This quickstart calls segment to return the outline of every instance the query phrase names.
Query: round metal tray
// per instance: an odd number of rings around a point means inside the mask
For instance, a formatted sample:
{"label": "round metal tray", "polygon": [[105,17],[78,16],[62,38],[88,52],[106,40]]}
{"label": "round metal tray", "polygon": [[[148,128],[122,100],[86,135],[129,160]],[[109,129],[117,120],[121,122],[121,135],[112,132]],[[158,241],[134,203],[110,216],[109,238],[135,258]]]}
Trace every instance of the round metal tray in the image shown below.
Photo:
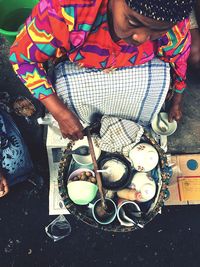
{"label": "round metal tray", "polygon": [[72,156],[66,154],[67,151],[72,150],[73,146],[76,142],[71,141],[68,143],[60,161],[58,175],[58,184],[60,196],[61,196],[65,206],[69,211],[72,214],[78,219],[89,225],[106,231],[121,232],[128,232],[133,231],[140,228],[149,222],[158,214],[162,207],[166,198],[170,195],[167,187],[169,183],[170,179],[170,169],[168,165],[166,155],[164,151],[151,135],[147,132],[145,132],[142,137],[143,141],[144,141],[154,146],[157,151],[159,155],[159,169],[161,180],[159,190],[158,188],[155,198],[154,196],[154,201],[150,208],[138,221],[138,223],[130,227],[121,225],[116,220],[110,224],[106,225],[101,225],[94,220],[91,215],[90,210],[87,206],[82,206],[74,204],[70,199],[68,195],[67,188],[67,184],[68,174],[72,160]]}

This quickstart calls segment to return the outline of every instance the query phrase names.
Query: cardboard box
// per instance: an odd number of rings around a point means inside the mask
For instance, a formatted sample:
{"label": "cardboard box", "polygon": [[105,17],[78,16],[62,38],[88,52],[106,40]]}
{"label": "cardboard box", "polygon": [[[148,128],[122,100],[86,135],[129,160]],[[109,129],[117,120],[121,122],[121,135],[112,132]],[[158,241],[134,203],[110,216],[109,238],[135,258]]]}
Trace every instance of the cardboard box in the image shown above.
{"label": "cardboard box", "polygon": [[69,214],[69,212],[65,207],[63,202],[59,194],[58,187],[57,179],[58,177],[58,171],[60,159],[63,151],[66,147],[66,146],[69,141],[69,140],[63,138],[58,130],[53,127],[49,126],[47,128],[47,136],[46,145],[48,158],[49,166],[50,179],[49,196],[49,215]]}
{"label": "cardboard box", "polygon": [[170,197],[165,203],[165,205],[185,205],[200,204],[200,154],[186,154],[182,155],[175,155],[171,156],[170,161],[171,166],[172,164],[173,174],[169,187]]}

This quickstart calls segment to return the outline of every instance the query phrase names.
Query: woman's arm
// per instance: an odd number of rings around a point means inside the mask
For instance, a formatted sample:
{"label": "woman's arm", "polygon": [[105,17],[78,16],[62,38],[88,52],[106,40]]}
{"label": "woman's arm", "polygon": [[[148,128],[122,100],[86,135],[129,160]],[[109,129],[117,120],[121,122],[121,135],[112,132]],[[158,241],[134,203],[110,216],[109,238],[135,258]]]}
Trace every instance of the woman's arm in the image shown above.
{"label": "woman's arm", "polygon": [[33,96],[41,101],[52,114],[60,126],[63,137],[68,137],[75,140],[83,137],[82,130],[83,128],[79,120],[58,98],[44,68],[42,63],[50,59],[55,57],[61,47],[65,47],[65,50],[69,50],[69,33],[68,26],[62,16],[61,8],[59,5],[59,1],[53,0],[40,0],[33,10],[30,16],[26,21],[24,28],[20,32],[10,50],[10,61],[12,64],[15,71],[20,79],[29,90]]}
{"label": "woman's arm", "polygon": [[[187,19],[175,25],[165,36],[168,40],[167,44],[165,38],[161,39],[160,44],[158,56],[166,62],[169,62],[172,69],[172,76],[171,74],[172,81],[172,85],[174,92],[171,102],[169,113],[169,121],[175,120],[178,121],[182,118],[182,107],[183,93],[186,88],[186,81],[187,61],[190,53],[191,43],[191,37],[189,29],[189,20]],[[164,40],[164,45],[162,45],[162,40]]]}
{"label": "woman's arm", "polygon": [[75,116],[73,112],[69,110],[59,98],[54,94],[42,100],[41,101],[53,116],[57,121],[59,125],[60,129],[61,132],[64,138],[68,138],[74,140],[82,139],[83,137],[83,132],[82,134],[83,127],[80,122],[78,118]]}
{"label": "woman's arm", "polygon": [[175,92],[173,95],[172,99],[171,100],[170,107],[168,113],[168,118],[169,122],[172,122],[173,120],[180,121],[180,120],[182,117],[182,112],[183,98],[183,94],[177,93]]}

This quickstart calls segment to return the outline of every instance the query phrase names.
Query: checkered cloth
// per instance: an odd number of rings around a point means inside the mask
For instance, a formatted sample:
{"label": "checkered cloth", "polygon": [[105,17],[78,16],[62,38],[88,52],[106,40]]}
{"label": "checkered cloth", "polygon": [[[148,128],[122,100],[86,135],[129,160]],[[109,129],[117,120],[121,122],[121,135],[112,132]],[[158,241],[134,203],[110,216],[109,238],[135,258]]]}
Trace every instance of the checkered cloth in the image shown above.
{"label": "checkered cloth", "polygon": [[134,121],[144,126],[150,123],[154,115],[159,112],[165,100],[166,95],[168,91],[170,82],[170,69],[169,64],[154,58],[154,59],[142,65],[131,67],[120,68],[111,73],[106,73],[98,69],[81,68],[74,64],[68,61],[62,62],[57,65],[54,70],[54,80],[55,82],[54,87],[56,90],[58,95],[71,110],[74,111],[81,120],[87,123],[94,122],[96,115],[108,115]]}
{"label": "checkered cloth", "polygon": [[101,150],[113,153],[118,152],[124,155],[124,156],[128,156],[131,149],[139,142],[144,131],[142,126],[139,125],[132,121],[114,117],[108,116],[106,116],[106,115],[102,117],[101,122],[100,137],[96,137],[97,142]]}

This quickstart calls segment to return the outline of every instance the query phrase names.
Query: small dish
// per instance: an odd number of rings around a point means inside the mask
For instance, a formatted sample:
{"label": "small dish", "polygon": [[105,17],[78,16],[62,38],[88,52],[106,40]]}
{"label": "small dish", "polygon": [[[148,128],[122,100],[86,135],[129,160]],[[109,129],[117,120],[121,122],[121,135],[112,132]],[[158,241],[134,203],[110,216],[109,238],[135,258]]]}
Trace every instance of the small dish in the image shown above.
{"label": "small dish", "polygon": [[[72,155],[72,156],[75,161],[81,166],[91,165],[92,164],[92,160],[91,155],[84,156],[75,154]],[[90,147],[89,146],[88,142],[87,137],[85,137],[81,140],[76,141],[73,147],[73,151],[74,150],[79,147],[84,146]],[[93,139],[92,138],[94,148],[94,152],[95,152],[96,159],[98,159],[101,153],[101,149],[95,145],[95,143]]]}
{"label": "small dish", "polygon": [[155,168],[158,163],[159,159],[159,156],[157,150],[151,145],[147,143],[139,143],[131,150],[129,154],[129,158],[131,159],[133,167],[138,171],[145,172],[147,172]]}
{"label": "small dish", "polygon": [[[156,115],[153,119],[151,123],[151,126],[154,132],[160,135],[170,136],[171,135],[176,131],[177,127],[177,122],[174,120],[171,122],[168,121],[168,114],[165,112],[160,112],[160,113]],[[163,131],[162,128],[163,128],[162,125],[167,128]]]}

